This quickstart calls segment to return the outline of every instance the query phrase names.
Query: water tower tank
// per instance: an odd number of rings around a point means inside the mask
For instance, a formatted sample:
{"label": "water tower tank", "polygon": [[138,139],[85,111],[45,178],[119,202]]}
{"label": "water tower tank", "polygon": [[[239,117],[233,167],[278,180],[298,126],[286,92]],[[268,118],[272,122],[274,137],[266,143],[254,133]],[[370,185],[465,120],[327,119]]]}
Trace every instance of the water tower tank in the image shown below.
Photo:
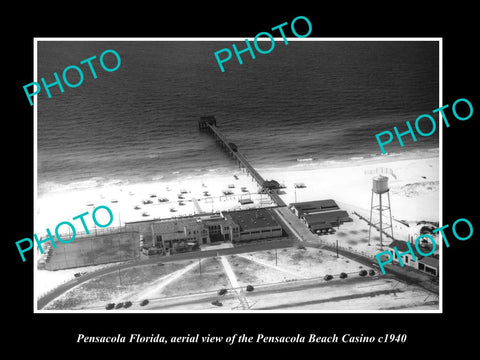
{"label": "water tower tank", "polygon": [[373,178],[373,184],[372,191],[377,194],[381,194],[385,193],[389,191],[388,184],[388,177],[381,175],[379,175]]}

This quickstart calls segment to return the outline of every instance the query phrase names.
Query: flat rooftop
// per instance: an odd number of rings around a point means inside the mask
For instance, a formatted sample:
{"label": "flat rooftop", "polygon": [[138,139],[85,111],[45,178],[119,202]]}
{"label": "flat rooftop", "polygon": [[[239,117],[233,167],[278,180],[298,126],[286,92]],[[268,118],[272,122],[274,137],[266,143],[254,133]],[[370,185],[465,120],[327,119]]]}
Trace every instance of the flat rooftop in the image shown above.
{"label": "flat rooftop", "polygon": [[268,210],[268,209],[259,208],[257,209],[252,209],[236,211],[226,212],[224,214],[229,216],[235,223],[239,225],[241,231],[246,230],[252,230],[262,228],[281,227]]}
{"label": "flat rooftop", "polygon": [[432,267],[437,268],[439,267],[439,259],[434,256],[426,256],[428,257],[424,257],[419,260],[418,261]]}
{"label": "flat rooftop", "polygon": [[299,210],[303,212],[312,210],[321,211],[325,211],[330,210],[339,209],[338,205],[336,203],[333,199],[328,199],[326,200],[317,200],[313,201],[303,202],[292,203],[291,206],[292,206]]}
{"label": "flat rooftop", "polygon": [[[393,249],[395,247],[396,247],[399,253],[403,253],[409,251],[408,244],[407,246],[407,241],[399,240],[393,240],[388,246]],[[424,257],[418,253],[415,246],[412,244],[411,243],[411,247],[417,260],[421,259]]]}
{"label": "flat rooftop", "polygon": [[343,210],[337,210],[335,211],[329,211],[311,214],[307,214],[303,216],[305,219],[309,224],[330,223],[335,223],[340,219],[349,217],[347,211]]}
{"label": "flat rooftop", "polygon": [[174,220],[163,221],[152,224],[155,231],[163,234],[174,233],[183,233],[186,227],[189,230],[201,230],[203,226],[202,224],[193,219],[180,219]]}

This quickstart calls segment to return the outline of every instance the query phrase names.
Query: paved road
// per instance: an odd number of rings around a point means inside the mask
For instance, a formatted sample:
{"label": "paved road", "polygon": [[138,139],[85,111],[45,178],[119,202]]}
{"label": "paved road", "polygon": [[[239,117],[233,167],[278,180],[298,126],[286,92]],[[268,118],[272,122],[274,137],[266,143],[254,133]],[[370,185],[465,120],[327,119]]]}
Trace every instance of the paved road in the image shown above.
{"label": "paved road", "polygon": [[[120,264],[88,273],[80,278],[74,279],[61,285],[49,293],[37,300],[37,307],[39,310],[43,308],[49,303],[65,292],[86,281],[109,273],[133,267],[174,261],[213,257],[215,256],[235,254],[267,250],[278,248],[284,248],[298,245],[319,248],[335,252],[338,251],[330,245],[320,243],[317,236],[308,231],[312,236],[308,236],[309,241],[292,240],[293,236],[299,240],[303,236],[298,234],[292,234],[291,228],[286,232],[291,235],[289,238],[248,245],[242,245],[237,247],[207,251],[200,251],[176,254],[164,257],[155,257],[143,260],[139,260]],[[386,276],[392,276],[408,284],[417,285],[436,294],[439,294],[438,283],[432,281],[433,277],[411,269],[407,267],[403,268],[394,264],[390,264],[386,266]],[[360,263],[368,267],[377,267],[377,272],[381,272],[380,271],[373,258],[368,257],[339,248],[338,254]]]}
{"label": "paved road", "polygon": [[[372,286],[373,281],[376,285],[378,280],[384,279],[382,275],[362,277],[355,275],[346,279],[337,279],[329,281],[319,278],[300,280],[255,286],[254,291],[243,294],[255,310],[265,311],[278,309],[299,308],[320,304],[341,302],[381,295],[398,294],[409,290],[393,287],[384,282],[377,286]],[[236,291],[230,291],[227,295],[219,296],[214,290],[209,292],[164,298],[151,299],[147,306],[134,305],[133,309],[158,310],[206,310],[213,301],[219,300],[228,308],[237,297]],[[334,288],[343,289],[348,286],[352,287],[364,287],[365,291],[339,291]],[[430,301],[421,303],[423,305],[433,305],[438,303],[433,297]],[[331,297],[323,295],[333,290]],[[212,305],[211,310],[223,310]],[[308,295],[315,294],[315,296]]]}
{"label": "paved road", "polygon": [[276,216],[276,219],[287,233],[295,238],[300,242],[317,241],[318,236],[312,233],[304,223],[290,210],[286,207],[278,207],[273,209],[273,211]]}
{"label": "paved road", "polygon": [[[388,264],[385,268],[386,274],[380,276],[389,276],[397,278],[399,280],[408,284],[416,285],[436,294],[439,294],[438,278],[435,278],[427,274],[412,269],[408,267],[402,267],[396,264]],[[375,259],[340,248],[338,250],[338,254],[360,263],[366,266],[376,268],[378,273],[381,274],[381,271]],[[311,247],[322,248],[333,252],[337,252],[337,249],[329,245],[316,242],[304,242],[303,245]]]}

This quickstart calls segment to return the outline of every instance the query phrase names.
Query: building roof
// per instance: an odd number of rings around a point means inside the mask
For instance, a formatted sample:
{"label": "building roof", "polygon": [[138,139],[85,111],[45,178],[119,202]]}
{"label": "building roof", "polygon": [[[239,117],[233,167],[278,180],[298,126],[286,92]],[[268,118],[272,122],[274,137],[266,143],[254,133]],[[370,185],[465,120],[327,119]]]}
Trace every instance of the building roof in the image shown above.
{"label": "building roof", "polygon": [[435,268],[438,269],[439,265],[439,259],[434,256],[426,256],[428,257],[424,257],[420,260],[418,261],[424,264]]}
{"label": "building roof", "polygon": [[200,121],[205,121],[209,123],[215,123],[216,121],[216,120],[215,116],[201,116],[200,119]]}
{"label": "building roof", "polygon": [[257,209],[252,209],[237,211],[233,211],[225,212],[233,221],[240,226],[240,231],[249,230],[253,230],[258,228],[281,227],[268,210],[268,209],[259,208]]}
{"label": "building roof", "polygon": [[311,230],[313,231],[320,230],[329,229],[331,228],[331,224],[323,223],[318,223],[320,224],[315,224],[311,226]]}
{"label": "building roof", "polygon": [[301,212],[316,211],[325,211],[339,209],[339,208],[335,201],[331,199],[326,199],[328,200],[318,200],[305,202],[301,202],[290,204],[294,207]]}
{"label": "building roof", "polygon": [[253,202],[253,200],[249,198],[250,199],[239,199],[239,203],[243,205],[246,204],[252,204]]}
{"label": "building roof", "polygon": [[[392,249],[396,247],[399,253],[403,253],[409,251],[408,244],[407,246],[407,241],[397,240],[393,240],[389,245]],[[418,253],[414,244],[410,244],[410,245],[417,260],[424,258],[423,256]]]}
{"label": "building roof", "polygon": [[262,187],[272,189],[278,189],[280,188],[280,184],[275,180],[265,180],[262,185]]}
{"label": "building roof", "polygon": [[344,218],[349,217],[347,211],[343,210],[337,210],[335,211],[331,211],[321,212],[309,214],[304,215],[303,217],[308,224],[311,225],[323,223],[335,223],[340,219]]}
{"label": "building roof", "polygon": [[183,233],[186,227],[187,230],[200,230],[204,227],[202,223],[190,218],[184,219],[178,218],[180,219],[162,221],[158,222],[152,224],[155,232],[164,234],[173,233]]}

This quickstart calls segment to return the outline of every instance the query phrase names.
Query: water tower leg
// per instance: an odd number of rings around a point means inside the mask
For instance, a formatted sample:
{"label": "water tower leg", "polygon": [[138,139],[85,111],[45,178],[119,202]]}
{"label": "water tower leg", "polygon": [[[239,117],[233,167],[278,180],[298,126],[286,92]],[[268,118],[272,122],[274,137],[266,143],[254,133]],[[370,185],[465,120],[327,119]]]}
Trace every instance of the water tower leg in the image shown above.
{"label": "water tower leg", "polygon": [[382,194],[379,194],[379,201],[380,205],[379,210],[379,219],[380,239],[380,248],[381,250],[383,245],[382,240],[382,209],[383,211],[382,204]]}
{"label": "water tower leg", "polygon": [[393,234],[393,224],[391,212],[391,206],[389,192],[387,192],[388,200],[388,206],[390,218],[390,224],[392,240],[394,239]]}
{"label": "water tower leg", "polygon": [[[372,218],[373,202],[373,198],[374,194],[372,190],[371,203],[370,213],[369,230],[369,240],[368,245],[370,246],[371,231],[372,223]],[[296,199],[295,197],[295,201],[296,203]]]}

